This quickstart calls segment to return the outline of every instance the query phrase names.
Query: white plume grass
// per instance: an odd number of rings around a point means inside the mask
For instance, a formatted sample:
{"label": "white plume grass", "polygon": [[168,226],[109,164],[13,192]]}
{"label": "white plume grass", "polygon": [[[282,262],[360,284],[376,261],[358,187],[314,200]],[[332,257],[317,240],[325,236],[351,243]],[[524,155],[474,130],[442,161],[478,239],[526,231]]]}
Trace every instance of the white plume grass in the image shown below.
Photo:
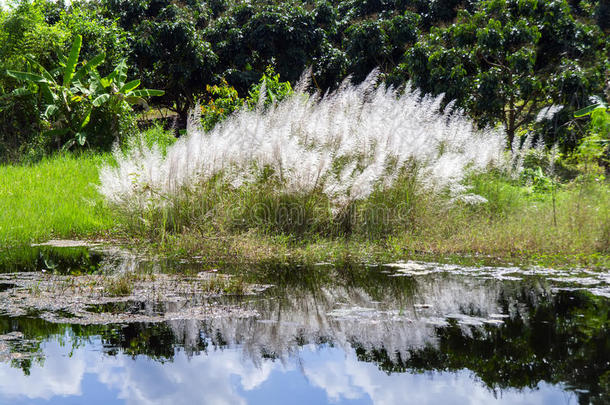
{"label": "white plume grass", "polygon": [[112,203],[137,208],[162,203],[167,199],[219,176],[235,188],[255,181],[268,172],[285,193],[323,193],[335,207],[340,208],[354,201],[365,199],[375,190],[391,187],[401,172],[407,167],[416,167],[417,179],[425,189],[435,192],[449,191],[453,199],[476,203],[484,200],[472,195],[460,196],[459,190],[468,190],[461,184],[469,173],[510,164],[503,153],[506,142],[505,133],[496,129],[478,130],[462,112],[449,106],[441,111],[442,97],[423,96],[415,89],[408,87],[403,91],[377,84],[377,73],[373,72],[361,85],[352,85],[347,81],[335,92],[325,95],[305,93],[305,80],[297,86],[294,94],[265,110],[261,106],[255,110],[241,109],[206,133],[202,130],[197,112],[192,115],[185,135],[169,148],[164,157],[160,150],[142,145],[125,153],[115,150],[116,165],[102,167],[100,192]]}
{"label": "white plume grass", "polygon": [[545,120],[552,120],[555,116],[558,113],[563,110],[564,106],[560,105],[551,105],[549,106],[541,109],[537,115],[535,121],[537,123],[541,122]]}

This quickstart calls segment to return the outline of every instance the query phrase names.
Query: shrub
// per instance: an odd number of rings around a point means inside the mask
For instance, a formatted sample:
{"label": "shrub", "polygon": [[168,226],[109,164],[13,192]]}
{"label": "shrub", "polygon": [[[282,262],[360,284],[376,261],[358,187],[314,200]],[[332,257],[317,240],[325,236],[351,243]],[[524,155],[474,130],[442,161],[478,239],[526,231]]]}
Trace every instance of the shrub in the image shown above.
{"label": "shrub", "polygon": [[[84,63],[78,69],[82,37],[76,35],[69,54],[61,68],[49,71],[31,57],[26,57],[31,67],[39,73],[7,70],[8,75],[38,89],[41,97],[45,103],[41,116],[46,130],[44,134],[53,138],[62,149],[69,149],[76,145],[83,146],[87,145],[99,148],[108,148],[113,141],[123,135],[126,129],[130,127],[131,105],[135,103],[145,104],[145,97],[163,95],[163,91],[146,89],[136,90],[140,84],[140,80],[127,81],[127,66],[125,60],[120,61],[114,71],[105,77],[101,77],[96,69],[105,59],[105,54],[99,54]],[[28,87],[22,87],[20,93],[29,94],[32,90]]]}
{"label": "shrub", "polygon": [[283,82],[280,81],[280,75],[275,73],[274,67],[268,65],[265,71],[258,83],[252,86],[248,93],[247,105],[252,109],[256,108],[260,101],[263,101],[262,105],[266,108],[283,100],[287,97],[291,95],[293,91],[290,82],[285,81]]}
{"label": "shrub", "polygon": [[224,77],[221,81],[220,85],[206,86],[206,89],[210,97],[207,103],[201,106],[201,121],[203,128],[207,131],[211,129],[219,122],[223,120],[232,113],[243,106],[244,101],[241,97],[240,99],[237,91],[225,81]]}
{"label": "shrub", "polygon": [[230,115],[245,105],[248,109],[262,108],[266,108],[281,101],[292,94],[292,88],[289,82],[280,82],[280,75],[275,73],[273,67],[268,66],[265,72],[261,77],[258,83],[251,86],[246,99],[240,98],[236,89],[228,84],[226,80],[223,78],[220,85],[208,86],[206,88],[210,97],[207,103],[201,106],[201,121],[202,127],[205,131],[209,131],[219,122],[225,119]]}
{"label": "shrub", "polygon": [[583,167],[585,172],[594,171],[598,164],[606,165],[607,167],[610,163],[610,106],[601,100],[595,100],[599,102],[574,113],[576,117],[590,117],[588,135],[583,138],[576,150],[576,157]]}
{"label": "shrub", "polygon": [[35,138],[31,135],[39,132],[40,124],[38,117],[38,104],[37,99],[34,95],[30,94],[21,95],[9,93],[10,94],[0,94],[0,162],[5,161],[17,161],[23,154],[32,150],[41,155],[44,148],[44,144],[39,148],[35,148]]}

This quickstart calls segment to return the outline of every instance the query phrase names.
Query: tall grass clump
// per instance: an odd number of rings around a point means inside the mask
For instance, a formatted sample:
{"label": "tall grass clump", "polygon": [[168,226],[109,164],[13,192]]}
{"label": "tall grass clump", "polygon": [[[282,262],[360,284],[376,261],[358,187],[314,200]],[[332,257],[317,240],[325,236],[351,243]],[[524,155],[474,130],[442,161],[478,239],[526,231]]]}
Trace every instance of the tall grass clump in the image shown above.
{"label": "tall grass clump", "polygon": [[[374,72],[361,85],[353,85],[346,81],[335,93],[307,95],[303,79],[292,95],[266,108],[262,99],[256,109],[241,109],[207,132],[202,129],[198,115],[192,115],[186,134],[164,152],[142,145],[127,152],[115,151],[116,164],[102,168],[100,190],[109,202],[149,224],[152,217],[157,218],[162,227],[175,229],[196,224],[222,222],[223,226],[268,227],[285,232],[307,229],[335,233],[348,233],[371,224],[370,212],[362,213],[363,207],[404,205],[401,212],[408,216],[415,216],[417,199],[444,196],[445,201],[480,202],[481,198],[468,192],[463,182],[467,175],[504,165],[505,134],[497,129],[478,130],[464,114],[449,107],[441,109],[442,97],[423,96],[412,87],[399,91],[378,83]],[[360,222],[354,222],[354,214],[359,214]]]}

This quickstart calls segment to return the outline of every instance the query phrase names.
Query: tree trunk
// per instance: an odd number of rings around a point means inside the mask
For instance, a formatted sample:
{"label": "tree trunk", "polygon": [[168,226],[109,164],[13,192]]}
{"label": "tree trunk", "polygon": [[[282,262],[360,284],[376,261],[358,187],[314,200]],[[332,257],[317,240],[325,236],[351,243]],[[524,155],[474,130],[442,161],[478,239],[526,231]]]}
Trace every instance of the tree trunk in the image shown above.
{"label": "tree trunk", "polygon": [[509,106],[507,124],[506,129],[508,145],[508,149],[512,149],[515,134],[516,130],[515,125],[516,115],[513,98],[511,97],[509,101]]}
{"label": "tree trunk", "polygon": [[511,128],[510,123],[509,125],[506,129],[507,139],[507,143],[508,149],[512,149],[513,145],[514,138],[515,134],[515,130],[512,126]]}
{"label": "tree trunk", "polygon": [[177,112],[177,116],[174,125],[175,136],[180,138],[181,134],[181,131],[186,129],[188,120],[189,111],[187,107],[178,110]]}

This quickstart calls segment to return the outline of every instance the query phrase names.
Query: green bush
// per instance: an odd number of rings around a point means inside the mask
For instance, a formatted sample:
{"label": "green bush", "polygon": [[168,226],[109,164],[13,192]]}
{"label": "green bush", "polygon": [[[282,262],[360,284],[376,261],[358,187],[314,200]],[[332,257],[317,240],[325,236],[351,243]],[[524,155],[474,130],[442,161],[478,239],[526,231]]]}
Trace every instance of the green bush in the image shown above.
{"label": "green bush", "polygon": [[122,140],[121,146],[123,151],[127,152],[136,148],[145,147],[151,149],[154,147],[158,147],[161,151],[163,155],[165,155],[167,148],[173,144],[177,139],[174,135],[174,131],[170,129],[165,129],[162,124],[158,122],[154,122],[151,127],[135,134],[131,134]]}
{"label": "green bush", "polygon": [[575,156],[584,168],[584,172],[594,169],[597,164],[610,165],[610,106],[599,99],[597,103],[576,112],[575,117],[590,117],[587,136],[582,139],[576,150]]}
{"label": "green bush", "polygon": [[280,75],[275,73],[274,67],[268,66],[258,83],[252,85],[248,92],[247,98],[240,98],[236,89],[228,84],[226,80],[223,78],[220,85],[207,86],[208,98],[207,103],[201,106],[201,120],[203,127],[206,131],[210,130],[219,122],[226,118],[232,113],[245,105],[251,109],[257,108],[261,97],[261,90],[264,90],[262,107],[266,108],[274,104],[279,102],[292,93],[292,87],[290,83],[286,81],[280,81]]}
{"label": "green bush", "polygon": [[204,129],[207,131],[211,129],[219,122],[226,118],[232,113],[243,106],[244,101],[238,94],[234,87],[230,86],[224,78],[221,81],[220,85],[207,86],[206,89],[210,98],[207,103],[201,106],[201,121]]}
{"label": "green bush", "polygon": [[40,124],[38,110],[38,101],[36,97],[30,94],[24,95],[10,94],[0,94],[0,162],[13,161],[17,161],[25,154],[32,152],[38,155],[43,155],[44,145],[37,143],[34,135],[38,133],[40,128]]}
{"label": "green bush", "polygon": [[248,92],[248,98],[246,102],[251,109],[256,108],[261,98],[261,92],[264,87],[264,108],[279,102],[292,93],[292,88],[289,81],[280,82],[280,75],[275,73],[273,66],[268,66],[257,84],[253,85]]}
{"label": "green bush", "polygon": [[69,54],[60,68],[49,71],[32,58],[26,57],[33,72],[7,71],[7,75],[25,83],[27,87],[19,89],[26,94],[32,92],[31,87],[36,88],[44,102],[41,114],[45,136],[52,137],[58,147],[65,150],[78,146],[108,149],[113,142],[120,139],[131,127],[131,104],[146,104],[145,97],[164,95],[162,90],[137,89],[141,80],[127,81],[127,66],[125,60],[119,62],[114,71],[105,77],[101,77],[96,68],[105,60],[105,54],[99,54],[82,64],[78,62],[82,43],[82,36],[76,35]]}

